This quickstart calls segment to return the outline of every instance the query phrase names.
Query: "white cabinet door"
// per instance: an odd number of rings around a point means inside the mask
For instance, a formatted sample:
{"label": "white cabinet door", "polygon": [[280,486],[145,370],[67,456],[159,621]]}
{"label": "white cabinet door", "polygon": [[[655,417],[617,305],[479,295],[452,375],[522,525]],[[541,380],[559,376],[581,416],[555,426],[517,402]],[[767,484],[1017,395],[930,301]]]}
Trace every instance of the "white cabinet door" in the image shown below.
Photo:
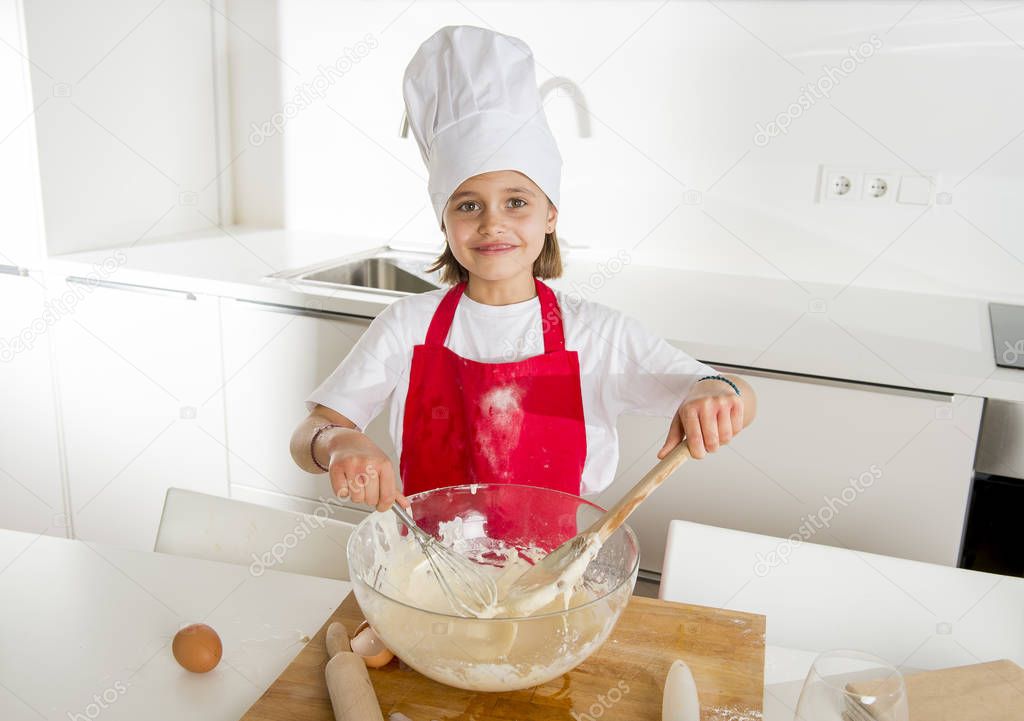
{"label": "white cabinet door", "polygon": [[67,288],[82,295],[73,312],[56,324],[58,373],[74,536],[148,551],[153,547],[166,489],[171,486],[228,496],[218,309],[218,299],[179,292],[112,284],[95,287],[69,281]]}
{"label": "white cabinet door", "polygon": [[[101,7],[78,3],[63,3],[57,12],[51,4],[22,0],[26,50],[31,74],[35,132],[39,142],[32,149],[38,163],[48,251],[50,255],[92,249],[97,238],[109,245],[127,245],[146,235],[169,235],[208,228],[220,221],[221,194],[229,184],[231,155],[218,140],[217,120],[229,112],[216,101],[227,96],[216,73],[221,58],[215,58],[214,30],[226,11],[222,4],[173,0],[142,7],[134,2],[106,2]],[[12,55],[4,46],[2,56]]]}
{"label": "white cabinet door", "polygon": [[23,276],[0,273],[0,418],[0,527],[59,536],[66,536],[66,521],[61,479],[60,455],[50,350],[50,325],[46,320],[42,282],[38,276]]}
{"label": "white cabinet door", "polygon": [[[296,308],[241,301],[225,301],[223,318],[229,463],[231,483],[314,500],[334,495],[326,474],[308,474],[296,466],[290,455],[289,442],[294,428],[308,414],[303,401],[336,367],[369,325],[370,319]],[[370,424],[366,432],[394,460],[394,447],[387,431],[386,410]]]}
{"label": "white cabinet door", "polygon": [[[629,520],[641,537],[642,569],[660,571],[669,520],[679,519],[787,538],[798,533],[793,542],[812,542],[949,565],[957,564],[983,399],[806,379],[745,376],[758,393],[758,418],[729,445],[699,461],[687,461]],[[653,465],[668,428],[668,419],[626,416],[619,423],[622,455],[615,484],[596,499],[603,506],[614,502]]]}

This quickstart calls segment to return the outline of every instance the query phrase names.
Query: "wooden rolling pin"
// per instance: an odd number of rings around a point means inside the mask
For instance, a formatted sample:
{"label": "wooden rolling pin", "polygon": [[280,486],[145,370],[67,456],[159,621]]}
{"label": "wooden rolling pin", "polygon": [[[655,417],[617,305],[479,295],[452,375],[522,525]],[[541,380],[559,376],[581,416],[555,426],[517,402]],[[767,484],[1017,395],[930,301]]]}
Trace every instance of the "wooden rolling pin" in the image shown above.
{"label": "wooden rolling pin", "polygon": [[326,638],[326,646],[329,659],[325,671],[326,681],[336,721],[383,721],[381,710],[365,664],[362,658],[352,652],[347,631],[343,623],[335,622],[328,627]]}

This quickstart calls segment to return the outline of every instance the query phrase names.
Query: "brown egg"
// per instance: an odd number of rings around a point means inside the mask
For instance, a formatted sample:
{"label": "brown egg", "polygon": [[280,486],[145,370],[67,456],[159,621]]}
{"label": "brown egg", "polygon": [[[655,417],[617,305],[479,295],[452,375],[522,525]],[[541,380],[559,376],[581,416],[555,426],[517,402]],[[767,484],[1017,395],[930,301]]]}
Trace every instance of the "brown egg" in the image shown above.
{"label": "brown egg", "polygon": [[355,635],[350,641],[352,652],[361,657],[368,668],[379,668],[390,662],[394,657],[393,652],[388,649],[373,629],[364,621],[357,627]]}
{"label": "brown egg", "polygon": [[172,652],[177,662],[186,670],[197,673],[205,673],[216,667],[222,657],[222,642],[215,630],[206,624],[192,624],[179,630],[172,641]]}

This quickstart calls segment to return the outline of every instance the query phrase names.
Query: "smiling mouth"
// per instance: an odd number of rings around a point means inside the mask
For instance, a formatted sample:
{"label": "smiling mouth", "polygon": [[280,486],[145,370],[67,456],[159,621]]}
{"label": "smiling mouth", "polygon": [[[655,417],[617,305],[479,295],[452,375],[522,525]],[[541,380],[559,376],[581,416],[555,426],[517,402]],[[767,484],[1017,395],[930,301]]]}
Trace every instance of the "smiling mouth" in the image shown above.
{"label": "smiling mouth", "polygon": [[496,243],[483,246],[479,246],[473,249],[476,252],[486,255],[495,255],[511,251],[518,247],[517,245],[506,243]]}

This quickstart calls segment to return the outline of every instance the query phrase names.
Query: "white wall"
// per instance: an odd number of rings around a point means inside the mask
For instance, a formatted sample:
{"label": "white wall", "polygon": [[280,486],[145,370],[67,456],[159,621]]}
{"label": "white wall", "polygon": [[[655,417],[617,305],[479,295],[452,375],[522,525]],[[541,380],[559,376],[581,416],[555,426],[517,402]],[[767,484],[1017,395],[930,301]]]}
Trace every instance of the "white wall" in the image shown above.
{"label": "white wall", "polygon": [[0,103],[0,220],[0,264],[34,268],[38,268],[44,255],[41,201],[36,150],[35,126],[22,14],[19,0],[0,0],[0,86],[3,90],[3,99]]}
{"label": "white wall", "polygon": [[276,3],[247,0],[227,0],[226,13],[231,21],[225,25],[225,40],[228,56],[228,113],[230,120],[231,157],[236,159],[227,175],[232,182],[235,219],[244,218],[247,225],[263,227],[280,227],[284,225],[284,191],[286,179],[284,174],[282,134],[257,135],[253,143],[250,122],[260,123],[280,110],[283,84],[293,73],[281,59],[278,43],[279,30]]}
{"label": "white wall", "polygon": [[24,13],[36,128],[47,246],[50,254],[130,244],[136,240],[206,228],[218,222],[221,202],[218,178],[224,165],[218,153],[213,29],[215,13],[209,4],[185,0],[172,0],[156,5],[114,0],[98,4],[61,2],[57,0],[24,0]]}
{"label": "white wall", "polygon": [[[521,37],[535,50],[539,81],[562,74],[581,84],[591,111],[592,138],[579,138],[570,98],[550,95],[545,107],[565,161],[559,230],[568,241],[606,248],[630,247],[637,262],[830,282],[1019,298],[1024,279],[1024,220],[1017,197],[1024,191],[1024,97],[1017,80],[1024,75],[1024,7],[1018,3],[900,2],[431,2],[304,2],[230,6],[238,26],[229,31],[233,59],[232,84],[260,97],[233,107],[234,154],[246,151],[234,170],[240,221],[391,239],[396,243],[437,244],[440,239],[427,203],[425,174],[412,137],[399,138],[402,71],[420,42],[444,24],[477,24]],[[939,173],[938,191],[952,193],[951,204],[884,208],[826,207],[815,202],[821,164]],[[787,111],[806,88],[874,34],[882,47],[792,122],[788,132],[762,147],[754,143],[756,127]],[[263,124],[301,87],[363,40],[371,48],[284,124],[284,131],[257,148],[250,142],[252,123]]]}

